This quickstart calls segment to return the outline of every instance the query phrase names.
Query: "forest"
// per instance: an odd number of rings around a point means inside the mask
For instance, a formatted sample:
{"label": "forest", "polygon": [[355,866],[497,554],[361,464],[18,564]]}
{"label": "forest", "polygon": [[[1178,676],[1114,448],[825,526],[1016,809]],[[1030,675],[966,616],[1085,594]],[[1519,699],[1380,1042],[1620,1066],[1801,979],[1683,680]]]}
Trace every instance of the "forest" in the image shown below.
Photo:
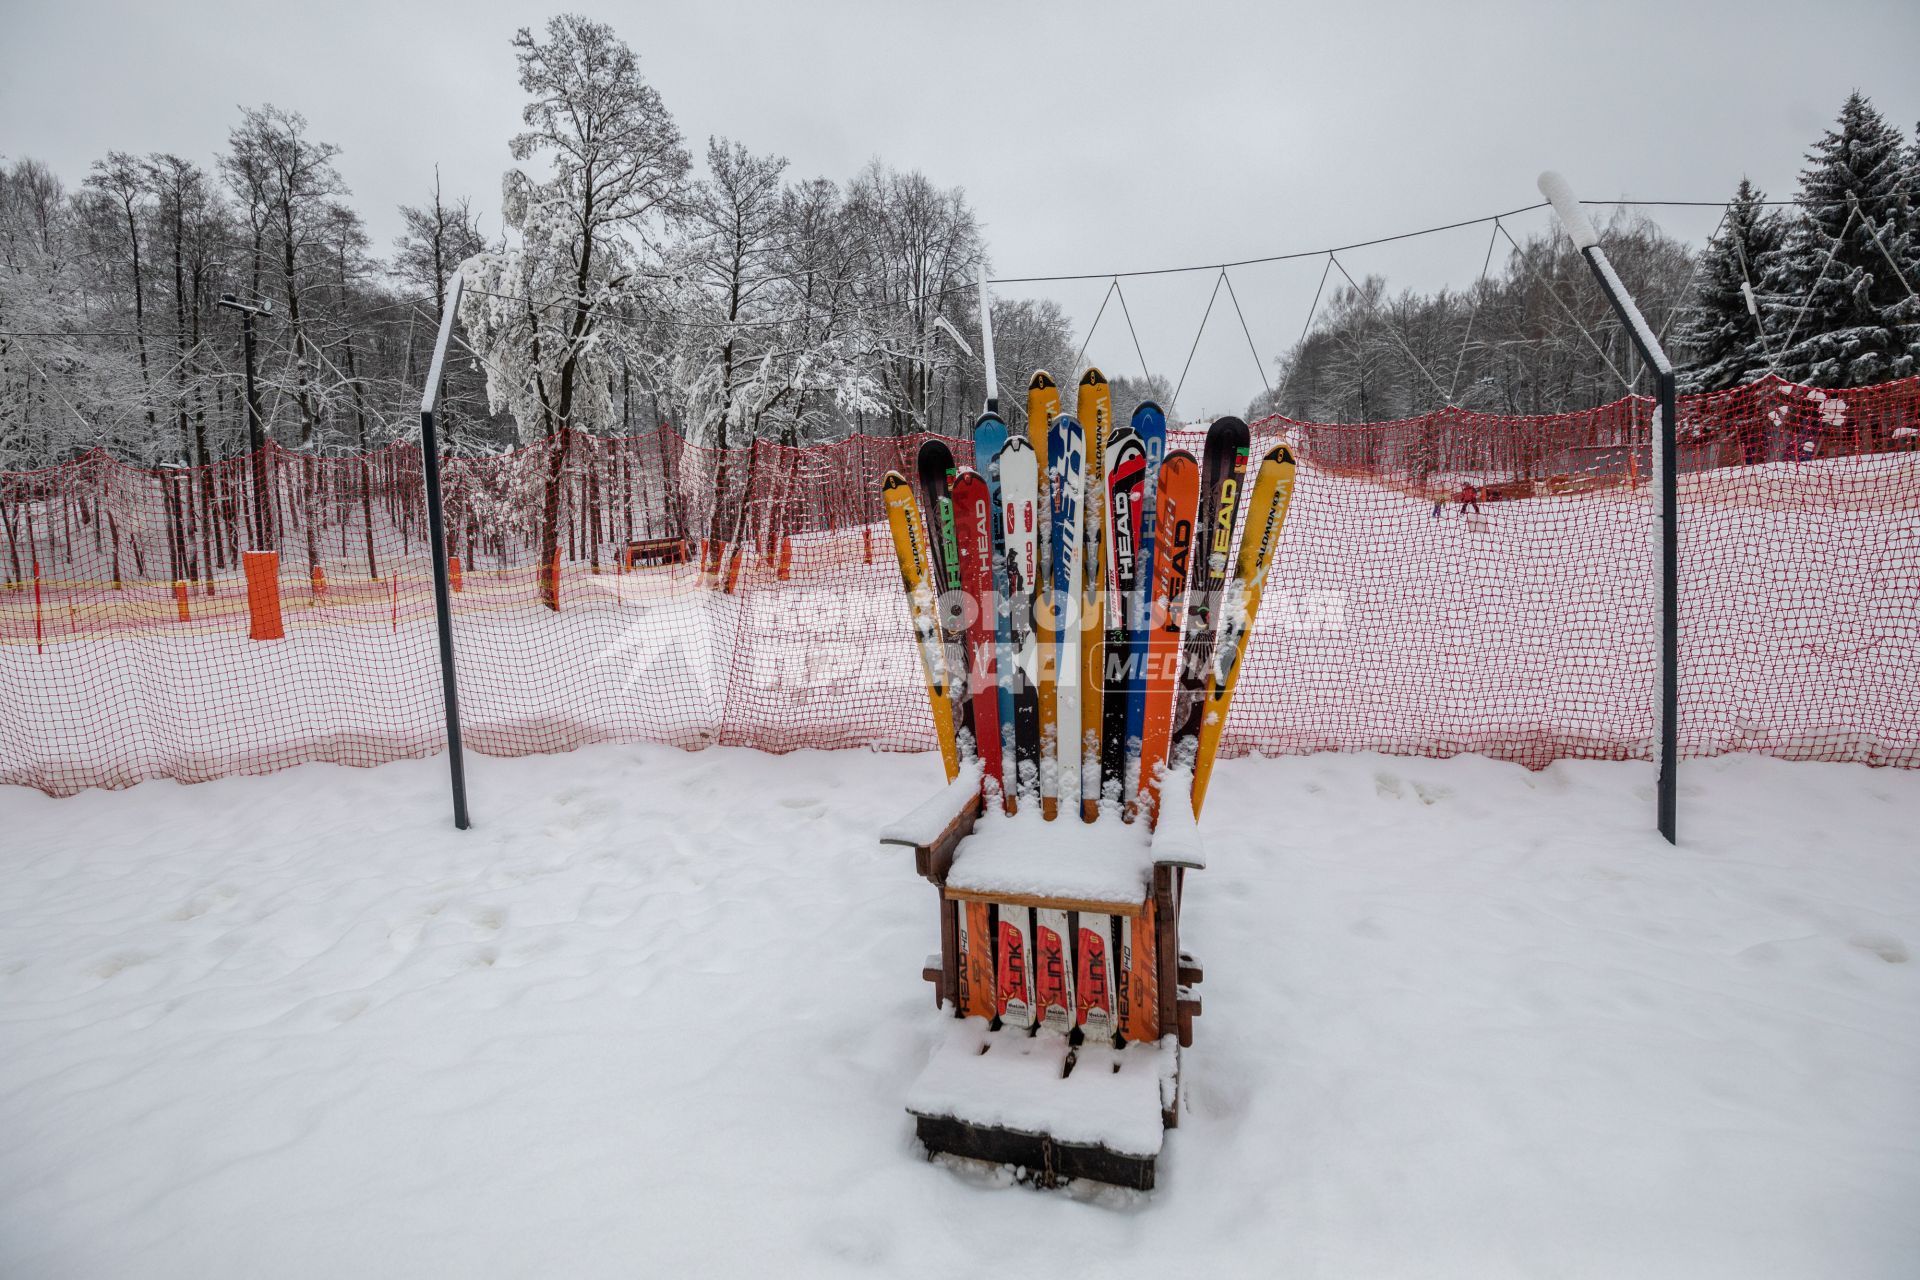
{"label": "forest", "polygon": [[[360,453],[410,434],[448,280],[465,264],[459,347],[444,388],[447,451],[482,455],[539,441],[563,427],[592,436],[636,436],[664,424],[701,446],[966,431],[984,397],[975,281],[991,255],[965,191],[877,159],[847,178],[798,176],[783,158],[719,136],[695,146],[611,27],[565,15],[512,38],[525,105],[496,209],[443,188],[428,156],[397,243],[374,245],[347,179],[352,160],[284,105],[245,108],[214,157],[108,152],[75,182],[31,158],[0,158],[0,471],[47,467],[99,446],[138,465],[208,464],[248,450],[242,323],[223,295],[271,308],[255,320],[260,425],[276,445],[321,457]],[[1623,211],[1602,232],[1615,266],[1684,365],[1683,390],[1717,389],[1771,373],[1816,386],[1857,386],[1911,375],[1920,356],[1920,149],[1856,92],[1808,154],[1797,193],[1776,201],[1742,181],[1714,237],[1698,250]],[[1278,360],[1272,389],[1248,407],[1310,421],[1380,421],[1448,405],[1489,413],[1538,414],[1607,402],[1634,386],[1635,365],[1623,334],[1563,238],[1492,226],[1482,275],[1468,288],[1415,293],[1329,260],[1308,332]],[[1074,322],[1052,301],[996,299],[992,313],[1003,404],[1017,420],[1028,370],[1077,377]],[[1117,379],[1116,410],[1171,388]]]}

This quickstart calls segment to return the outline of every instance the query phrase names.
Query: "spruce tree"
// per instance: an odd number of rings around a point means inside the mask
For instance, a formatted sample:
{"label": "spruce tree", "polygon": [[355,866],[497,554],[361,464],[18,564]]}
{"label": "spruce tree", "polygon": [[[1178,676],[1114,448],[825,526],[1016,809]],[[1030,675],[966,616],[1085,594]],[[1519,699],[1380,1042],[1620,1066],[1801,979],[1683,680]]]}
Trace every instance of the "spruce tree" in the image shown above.
{"label": "spruce tree", "polygon": [[[1847,98],[1835,127],[1813,146],[1801,175],[1802,216],[1767,269],[1762,288],[1793,342],[1777,352],[1779,373],[1792,381],[1823,387],[1859,386],[1905,377],[1920,368],[1920,309],[1886,256],[1901,264],[1914,258],[1914,236],[1903,200],[1909,156],[1901,134],[1857,91]],[[1860,216],[1850,218],[1849,192],[1858,198]],[[1769,313],[1769,335],[1776,331]]]}
{"label": "spruce tree", "polygon": [[[1737,386],[1761,377],[1769,369],[1768,341],[1749,310],[1742,285],[1753,279],[1763,263],[1773,262],[1784,242],[1785,224],[1778,213],[1765,208],[1765,195],[1743,177],[1732,200],[1720,232],[1707,244],[1699,263],[1696,293],[1683,318],[1676,342],[1687,358],[1680,377],[1686,391],[1713,391]],[[1784,327],[1777,322],[1771,340],[1777,343],[1784,335]]]}

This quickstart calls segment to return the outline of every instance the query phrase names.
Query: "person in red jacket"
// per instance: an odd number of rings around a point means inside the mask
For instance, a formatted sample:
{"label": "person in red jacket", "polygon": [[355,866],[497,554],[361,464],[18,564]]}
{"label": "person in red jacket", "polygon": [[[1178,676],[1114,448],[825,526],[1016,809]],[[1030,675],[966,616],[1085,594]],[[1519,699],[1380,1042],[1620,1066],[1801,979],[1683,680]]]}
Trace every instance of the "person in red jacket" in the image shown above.
{"label": "person in red jacket", "polygon": [[1470,483],[1466,483],[1461,486],[1458,499],[1462,507],[1463,515],[1469,510],[1477,514],[1480,513],[1479,500],[1479,493],[1476,487]]}

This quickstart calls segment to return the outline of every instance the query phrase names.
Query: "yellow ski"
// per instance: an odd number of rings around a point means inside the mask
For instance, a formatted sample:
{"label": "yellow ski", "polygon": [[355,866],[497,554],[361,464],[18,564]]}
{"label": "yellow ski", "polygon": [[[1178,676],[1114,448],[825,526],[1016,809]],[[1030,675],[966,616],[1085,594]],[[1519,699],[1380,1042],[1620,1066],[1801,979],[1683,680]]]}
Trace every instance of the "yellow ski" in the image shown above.
{"label": "yellow ski", "polygon": [[1111,425],[1111,392],[1108,382],[1097,368],[1088,368],[1078,386],[1077,416],[1085,431],[1087,468],[1083,558],[1084,582],[1080,616],[1082,772],[1088,774],[1091,761],[1091,786],[1081,783],[1080,798],[1083,820],[1093,822],[1098,814],[1100,791],[1098,764],[1101,754],[1106,562],[1105,529],[1105,457]]}
{"label": "yellow ski", "polygon": [[898,471],[888,471],[882,481],[883,501],[909,607],[935,727],[949,783],[958,776],[960,761],[942,639],[936,612],[936,584],[932,581],[926,534],[916,500],[906,479]]}
{"label": "yellow ski", "polygon": [[1052,420],[1060,413],[1061,397],[1055,382],[1045,370],[1035,371],[1029,382],[1027,433],[1033,447],[1041,483],[1041,507],[1036,513],[1038,537],[1035,591],[1035,633],[1039,656],[1040,773],[1043,817],[1052,821],[1057,811],[1059,785],[1056,770],[1045,763],[1057,759],[1056,621],[1051,610],[1051,531],[1053,517],[1047,480],[1056,461],[1048,455],[1048,437]]}
{"label": "yellow ski", "polygon": [[1269,451],[1259,465],[1233,574],[1221,599],[1217,636],[1207,677],[1192,788],[1193,807],[1196,818],[1201,810],[1245,652],[1257,614],[1295,484],[1296,460],[1284,444]]}

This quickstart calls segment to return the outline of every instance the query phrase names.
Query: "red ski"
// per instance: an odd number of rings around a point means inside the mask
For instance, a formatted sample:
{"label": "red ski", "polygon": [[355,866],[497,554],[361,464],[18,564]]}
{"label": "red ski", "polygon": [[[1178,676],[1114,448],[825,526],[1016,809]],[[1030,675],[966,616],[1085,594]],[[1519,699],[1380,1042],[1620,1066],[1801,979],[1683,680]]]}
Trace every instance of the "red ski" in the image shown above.
{"label": "red ski", "polygon": [[973,611],[967,625],[967,670],[973,707],[972,726],[977,753],[995,789],[1004,789],[997,667],[997,600],[993,579],[993,503],[987,481],[971,469],[960,471],[950,486],[961,587]]}

